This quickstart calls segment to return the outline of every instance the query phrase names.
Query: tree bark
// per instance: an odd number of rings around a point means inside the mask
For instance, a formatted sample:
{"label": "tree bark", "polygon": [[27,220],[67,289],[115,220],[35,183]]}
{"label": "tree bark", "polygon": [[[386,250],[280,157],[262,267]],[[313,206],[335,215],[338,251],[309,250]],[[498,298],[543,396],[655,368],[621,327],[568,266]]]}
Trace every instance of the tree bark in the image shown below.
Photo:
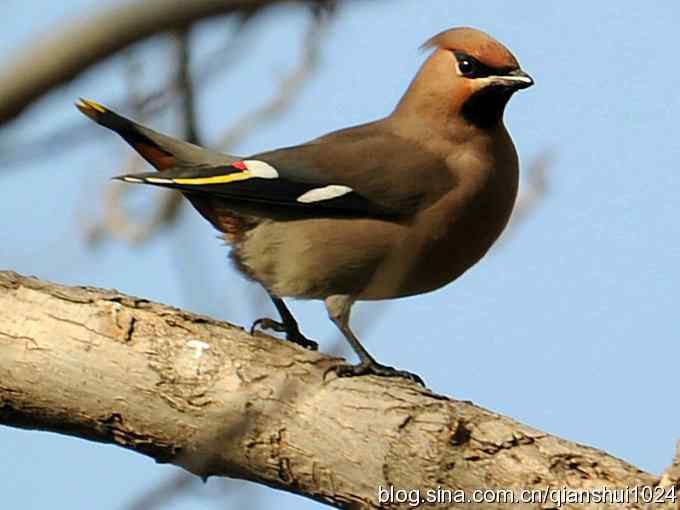
{"label": "tree bark", "polygon": [[[109,290],[61,286],[7,272],[0,272],[0,423],[23,428],[47,430],[122,446],[160,461],[174,463],[202,477],[225,476],[248,479],[344,508],[410,507],[408,503],[379,502],[378,488],[407,491],[433,489],[460,491],[473,498],[473,490],[511,490],[556,488],[583,489],[647,487],[651,491],[677,484],[676,471],[670,470],[660,479],[603,452],[558,438],[463,401],[441,396],[404,380],[372,377],[342,378],[324,372],[339,360],[260,334],[255,337],[232,325]],[[431,508],[525,508],[545,509],[558,507],[550,500],[543,503],[434,503]],[[649,505],[631,501],[627,504],[567,504],[560,508],[603,509],[678,508],[670,503]]]}

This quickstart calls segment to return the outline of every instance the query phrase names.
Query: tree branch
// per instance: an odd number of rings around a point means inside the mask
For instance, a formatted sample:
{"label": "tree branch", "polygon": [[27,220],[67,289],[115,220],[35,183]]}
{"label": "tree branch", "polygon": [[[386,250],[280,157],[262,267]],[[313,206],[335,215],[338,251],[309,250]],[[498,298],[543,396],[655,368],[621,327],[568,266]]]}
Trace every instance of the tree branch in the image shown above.
{"label": "tree branch", "polygon": [[[581,488],[655,486],[659,479],[605,453],[563,440],[465,402],[437,395],[406,381],[369,377],[323,380],[324,371],[339,360],[261,334],[254,338],[235,326],[113,291],[82,287],[70,288],[0,271],[0,423],[23,428],[48,430],[122,446],[161,461],[176,464],[202,477],[217,475],[249,479],[344,508],[376,508],[378,486],[405,489],[446,487],[471,492],[475,489]],[[580,509],[644,509],[644,505],[579,505]],[[543,505],[488,505],[483,508],[549,508]],[[480,508],[463,504],[455,508]]]}
{"label": "tree branch", "polygon": [[[58,86],[70,81],[99,61],[137,42],[159,33],[184,27],[192,23],[209,17],[238,11],[248,13],[268,5],[280,3],[284,0],[144,0],[109,8],[91,19],[83,19],[19,52],[16,59],[0,71],[0,125],[12,120],[33,102]],[[313,4],[315,0],[305,0]]]}

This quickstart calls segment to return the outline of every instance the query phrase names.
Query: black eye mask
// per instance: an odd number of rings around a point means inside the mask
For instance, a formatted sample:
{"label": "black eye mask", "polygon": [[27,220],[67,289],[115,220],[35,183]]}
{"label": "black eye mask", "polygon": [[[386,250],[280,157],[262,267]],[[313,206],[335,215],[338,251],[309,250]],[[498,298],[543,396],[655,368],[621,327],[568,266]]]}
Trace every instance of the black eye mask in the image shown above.
{"label": "black eye mask", "polygon": [[458,63],[461,73],[467,78],[481,78],[491,76],[502,76],[512,70],[507,68],[502,69],[498,69],[487,66],[476,59],[462,52],[453,50],[453,53]]}

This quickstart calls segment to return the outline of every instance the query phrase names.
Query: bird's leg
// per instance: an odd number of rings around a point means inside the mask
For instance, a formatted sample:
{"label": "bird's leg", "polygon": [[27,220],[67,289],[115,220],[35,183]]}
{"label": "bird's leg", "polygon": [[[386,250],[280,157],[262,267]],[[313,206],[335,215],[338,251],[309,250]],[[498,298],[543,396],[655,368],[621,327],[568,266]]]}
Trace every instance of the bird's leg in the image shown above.
{"label": "bird's leg", "polygon": [[351,296],[343,295],[336,295],[326,298],[325,303],[329,316],[350,344],[360,359],[360,363],[356,365],[344,364],[337,365],[334,368],[338,377],[347,377],[365,375],[371,374],[386,377],[402,377],[413,381],[425,387],[424,382],[418,375],[378,363],[366,350],[351,330],[349,326],[350,311],[354,300]]}
{"label": "bird's leg", "polygon": [[318,350],[318,343],[307,338],[301,333],[297,322],[282,299],[271,295],[270,296],[282,320],[283,325],[285,329],[287,340],[291,341],[300,345],[307,349],[314,350]]}
{"label": "bird's leg", "polygon": [[283,300],[270,293],[268,293],[281,318],[281,322],[268,318],[261,318],[256,320],[251,327],[251,335],[258,326],[264,330],[272,330],[278,332],[286,332],[286,339],[303,347],[310,350],[318,350],[318,343],[305,337],[300,331],[297,322],[285,304]]}

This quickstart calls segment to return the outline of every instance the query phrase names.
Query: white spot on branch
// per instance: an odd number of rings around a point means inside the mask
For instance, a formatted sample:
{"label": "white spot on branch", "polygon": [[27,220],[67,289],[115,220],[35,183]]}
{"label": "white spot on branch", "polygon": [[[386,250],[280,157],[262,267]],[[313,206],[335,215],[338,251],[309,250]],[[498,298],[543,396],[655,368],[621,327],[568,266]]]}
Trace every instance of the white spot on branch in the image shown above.
{"label": "white spot on branch", "polygon": [[201,340],[196,339],[192,339],[187,342],[186,346],[195,350],[194,355],[194,359],[198,359],[203,355],[204,351],[210,348],[209,344]]}

